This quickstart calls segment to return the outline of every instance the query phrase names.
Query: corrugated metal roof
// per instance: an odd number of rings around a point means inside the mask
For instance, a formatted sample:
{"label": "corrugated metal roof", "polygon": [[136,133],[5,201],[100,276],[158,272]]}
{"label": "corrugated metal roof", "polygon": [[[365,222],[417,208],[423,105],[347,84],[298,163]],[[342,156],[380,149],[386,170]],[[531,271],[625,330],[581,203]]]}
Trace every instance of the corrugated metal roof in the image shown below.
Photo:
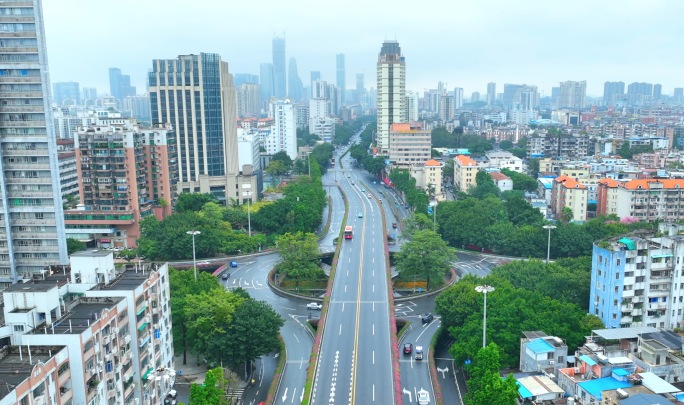
{"label": "corrugated metal roof", "polygon": [[632,385],[627,382],[614,379],[616,378],[610,377],[596,379],[578,383],[580,387],[599,400],[602,400],[602,391],[611,390],[622,388],[630,387]]}
{"label": "corrugated metal roof", "polygon": [[544,353],[553,352],[556,350],[551,345],[542,339],[538,338],[531,341],[532,342],[525,343],[526,346],[535,353],[537,354]]}
{"label": "corrugated metal roof", "polygon": [[621,356],[623,357],[616,357],[608,358],[608,362],[612,364],[618,364],[633,363],[633,361],[627,357]]}
{"label": "corrugated metal roof", "polygon": [[545,376],[530,376],[518,380],[518,383],[522,385],[526,389],[533,395],[536,396],[542,395],[550,393],[555,393],[557,394],[564,393],[564,390],[561,388],[549,378]]}
{"label": "corrugated metal roof", "polygon": [[594,360],[589,357],[585,355],[583,355],[578,358],[583,361],[587,364],[587,365],[592,366],[597,364]]}
{"label": "corrugated metal roof", "polygon": [[682,391],[651,372],[645,372],[643,373],[639,373],[643,380],[643,385],[652,391],[657,394],[672,393]]}
{"label": "corrugated metal roof", "polygon": [[593,334],[594,334],[607,340],[624,339],[637,338],[639,334],[646,333],[656,332],[660,331],[656,328],[650,327],[640,327],[638,328],[620,328],[608,329],[592,330]]}
{"label": "corrugated metal roof", "polygon": [[626,376],[630,374],[631,373],[622,368],[618,368],[611,371],[615,374],[619,376]]}

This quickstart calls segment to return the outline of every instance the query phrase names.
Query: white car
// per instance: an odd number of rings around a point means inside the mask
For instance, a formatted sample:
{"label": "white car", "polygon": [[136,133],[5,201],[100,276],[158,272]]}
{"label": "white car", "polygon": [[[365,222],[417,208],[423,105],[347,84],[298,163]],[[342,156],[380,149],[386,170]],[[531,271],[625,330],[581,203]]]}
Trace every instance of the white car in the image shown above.
{"label": "white car", "polygon": [[323,305],[318,303],[310,303],[308,304],[307,305],[307,309],[320,310],[322,309]]}
{"label": "white car", "polygon": [[197,263],[198,267],[200,265],[208,265],[211,263],[207,261],[200,261],[198,262]]}
{"label": "white car", "polygon": [[418,393],[417,401],[419,405],[428,405],[430,401],[429,400],[429,393],[423,389],[421,389]]}
{"label": "white car", "polygon": [[367,195],[368,198],[372,198],[371,194],[370,193],[368,194]]}

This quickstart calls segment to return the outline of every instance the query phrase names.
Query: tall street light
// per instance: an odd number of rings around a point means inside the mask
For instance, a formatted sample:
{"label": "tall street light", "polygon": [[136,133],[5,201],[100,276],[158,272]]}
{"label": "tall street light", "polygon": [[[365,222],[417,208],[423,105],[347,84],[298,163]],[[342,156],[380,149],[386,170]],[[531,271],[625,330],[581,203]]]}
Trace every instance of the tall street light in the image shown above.
{"label": "tall street light", "polygon": [[196,264],[195,245],[195,235],[199,235],[200,233],[201,232],[195,230],[191,230],[186,232],[187,234],[192,235],[193,245],[193,258],[194,276],[196,282],[197,280],[197,271]]}
{"label": "tall street light", "polygon": [[483,348],[487,347],[486,346],[486,319],[487,297],[487,293],[493,292],[495,289],[494,287],[486,285],[485,285],[475,287],[476,292],[484,293],[484,315],[483,320],[484,318],[483,327]]}
{"label": "tall street light", "polygon": [[550,252],[550,240],[551,230],[556,228],[556,226],[550,224],[548,225],[543,226],[544,229],[548,229],[548,234],[547,253],[547,257],[546,262],[547,266],[549,264]]}

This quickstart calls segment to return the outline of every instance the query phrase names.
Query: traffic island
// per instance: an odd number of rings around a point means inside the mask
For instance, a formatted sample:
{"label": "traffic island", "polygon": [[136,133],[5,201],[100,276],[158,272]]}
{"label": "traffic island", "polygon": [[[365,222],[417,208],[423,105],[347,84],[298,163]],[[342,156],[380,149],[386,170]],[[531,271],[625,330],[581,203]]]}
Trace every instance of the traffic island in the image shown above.
{"label": "traffic island", "polygon": [[435,403],[438,405],[444,405],[442,393],[441,386],[439,382],[438,374],[435,363],[435,349],[440,338],[445,329],[440,325],[438,329],[432,338],[430,344],[429,348],[428,361],[428,365],[431,381],[433,385],[433,390],[435,397]]}

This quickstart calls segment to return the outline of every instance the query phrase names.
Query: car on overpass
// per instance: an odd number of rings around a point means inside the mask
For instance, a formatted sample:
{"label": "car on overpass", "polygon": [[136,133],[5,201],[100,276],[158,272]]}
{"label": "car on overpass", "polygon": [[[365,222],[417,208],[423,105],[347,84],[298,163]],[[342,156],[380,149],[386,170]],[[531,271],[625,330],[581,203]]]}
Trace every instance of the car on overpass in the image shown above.
{"label": "car on overpass", "polygon": [[427,405],[430,403],[429,398],[429,394],[428,392],[421,388],[421,389],[417,394],[417,401],[419,405]]}
{"label": "car on overpass", "polygon": [[316,302],[307,304],[307,309],[320,310],[322,309],[323,305],[318,303],[314,303]]}

